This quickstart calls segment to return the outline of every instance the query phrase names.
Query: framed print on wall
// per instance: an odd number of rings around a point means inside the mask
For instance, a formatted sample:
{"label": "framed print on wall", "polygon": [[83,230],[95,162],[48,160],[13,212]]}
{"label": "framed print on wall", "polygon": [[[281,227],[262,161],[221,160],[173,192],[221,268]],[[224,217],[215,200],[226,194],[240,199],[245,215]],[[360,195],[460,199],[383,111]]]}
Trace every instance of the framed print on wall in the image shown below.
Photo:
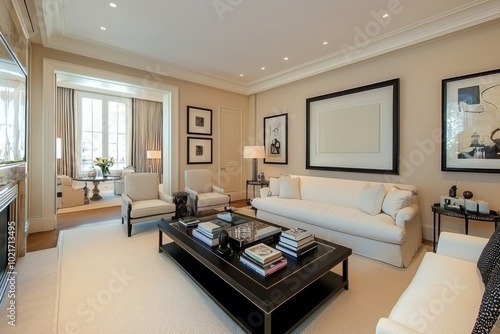
{"label": "framed print on wall", "polygon": [[188,125],[187,134],[208,135],[212,135],[212,110],[210,109],[200,108],[191,106],[187,106]]}
{"label": "framed print on wall", "polygon": [[212,164],[212,138],[206,138],[188,137],[188,148],[187,153],[188,159],[187,164]]}
{"label": "framed print on wall", "polygon": [[288,162],[288,113],[278,115],[266,117],[264,117],[264,140],[265,154],[264,163],[273,164],[287,164]]}
{"label": "framed print on wall", "polygon": [[389,174],[398,174],[399,136],[399,78],[386,81],[306,99],[306,168],[310,169]]}
{"label": "framed print on wall", "polygon": [[442,80],[442,138],[441,171],[473,172],[500,173],[500,69],[461,76]]}

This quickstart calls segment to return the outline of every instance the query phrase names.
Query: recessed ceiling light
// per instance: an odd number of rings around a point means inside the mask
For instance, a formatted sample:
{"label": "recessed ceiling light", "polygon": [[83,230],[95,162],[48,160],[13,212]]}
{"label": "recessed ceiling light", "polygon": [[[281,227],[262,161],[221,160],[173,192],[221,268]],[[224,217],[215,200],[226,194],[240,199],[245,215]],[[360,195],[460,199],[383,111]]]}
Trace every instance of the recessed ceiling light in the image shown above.
{"label": "recessed ceiling light", "polygon": [[114,3],[110,2],[109,5],[111,7],[115,8],[118,6]]}
{"label": "recessed ceiling light", "polygon": [[381,17],[386,18],[390,17],[389,16],[389,15],[390,14],[386,13]]}
{"label": "recessed ceiling light", "polygon": [[266,68],[265,67],[261,67],[261,70],[265,70]]}
{"label": "recessed ceiling light", "polygon": [[106,27],[101,26],[100,29],[102,30],[106,30]]}
{"label": "recessed ceiling light", "polygon": [[323,45],[327,45],[328,43],[329,42],[325,41],[324,40]]}
{"label": "recessed ceiling light", "polygon": [[285,61],[289,59],[288,57],[284,57],[284,59]]}
{"label": "recessed ceiling light", "polygon": [[241,77],[242,77],[245,75],[243,74],[238,75]]}

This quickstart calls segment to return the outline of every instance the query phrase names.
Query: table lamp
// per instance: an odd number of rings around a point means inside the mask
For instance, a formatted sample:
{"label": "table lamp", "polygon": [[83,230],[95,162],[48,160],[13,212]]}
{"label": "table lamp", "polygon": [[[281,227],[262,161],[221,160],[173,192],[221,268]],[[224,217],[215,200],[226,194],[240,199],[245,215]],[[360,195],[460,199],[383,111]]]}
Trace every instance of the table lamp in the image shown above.
{"label": "table lamp", "polygon": [[257,180],[257,159],[260,158],[265,158],[265,151],[264,146],[244,146],[243,149],[243,158],[248,159],[253,159],[252,164],[252,180],[255,181]]}
{"label": "table lamp", "polygon": [[[161,159],[161,151],[147,151],[147,158],[148,160],[157,159]],[[149,168],[150,166],[150,172],[152,172],[152,167],[150,163]]]}

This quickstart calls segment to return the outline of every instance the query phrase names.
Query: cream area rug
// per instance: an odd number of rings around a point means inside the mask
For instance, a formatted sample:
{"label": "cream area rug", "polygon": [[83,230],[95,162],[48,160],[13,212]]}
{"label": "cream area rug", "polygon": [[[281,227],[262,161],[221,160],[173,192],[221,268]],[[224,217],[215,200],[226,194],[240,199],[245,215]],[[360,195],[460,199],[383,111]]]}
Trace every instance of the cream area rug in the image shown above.
{"label": "cream area rug", "polygon": [[[36,319],[37,323],[33,325],[33,315],[19,318],[15,329],[7,325],[5,320],[0,322],[0,333],[243,333],[241,329],[181,270],[168,258],[158,252],[158,230],[155,222],[135,225],[132,237],[126,237],[126,229],[118,220],[84,226],[61,232],[57,253],[57,264],[52,288],[40,287],[48,293],[52,291],[49,299],[36,289],[37,275],[29,272],[29,268],[20,271],[28,276],[23,284],[33,285],[19,301],[21,310],[24,303],[38,302],[38,313],[43,299],[46,300],[43,314],[39,314]],[[356,255],[349,257],[350,290],[342,292],[331,299],[293,332],[298,333],[373,333],[379,317],[386,317],[411,280],[427,248],[423,246],[413,261],[405,270]],[[32,258],[44,251],[27,254]],[[52,255],[45,257],[50,264]],[[21,297],[24,288],[19,286]],[[170,240],[164,236],[164,243]],[[333,270],[340,273],[340,267]]]}

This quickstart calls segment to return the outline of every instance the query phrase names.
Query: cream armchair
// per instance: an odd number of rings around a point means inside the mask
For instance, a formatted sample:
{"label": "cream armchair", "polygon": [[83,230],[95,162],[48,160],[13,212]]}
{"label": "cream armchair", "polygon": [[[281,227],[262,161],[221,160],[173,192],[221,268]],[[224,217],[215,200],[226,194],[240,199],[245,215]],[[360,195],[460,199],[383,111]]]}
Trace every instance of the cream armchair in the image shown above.
{"label": "cream armchair", "polygon": [[188,204],[192,209],[195,215],[202,211],[222,207],[229,209],[230,207],[230,195],[224,194],[224,189],[223,189],[212,184],[211,172],[207,169],[200,169],[196,170],[185,170],[185,190],[189,195]]}
{"label": "cream armchair", "polygon": [[81,186],[75,186],[71,177],[64,175],[60,175],[61,189],[61,207],[64,208],[78,206],[86,204],[85,202],[86,196],[85,189]]}
{"label": "cream armchair", "polygon": [[122,225],[126,220],[128,233],[129,238],[132,232],[132,225],[137,223],[161,219],[168,219],[175,215],[176,207],[173,203],[173,198],[159,190],[159,185],[158,174],[154,173],[134,173],[124,176],[124,191],[122,194],[122,205],[121,209]]}
{"label": "cream armchair", "polygon": [[125,168],[124,168],[120,171],[119,171],[117,175],[122,177],[120,178],[122,179],[114,180],[114,194],[116,195],[120,195],[123,193],[124,185],[124,177],[129,174],[134,173],[135,173],[135,169],[133,166],[129,166]]}

